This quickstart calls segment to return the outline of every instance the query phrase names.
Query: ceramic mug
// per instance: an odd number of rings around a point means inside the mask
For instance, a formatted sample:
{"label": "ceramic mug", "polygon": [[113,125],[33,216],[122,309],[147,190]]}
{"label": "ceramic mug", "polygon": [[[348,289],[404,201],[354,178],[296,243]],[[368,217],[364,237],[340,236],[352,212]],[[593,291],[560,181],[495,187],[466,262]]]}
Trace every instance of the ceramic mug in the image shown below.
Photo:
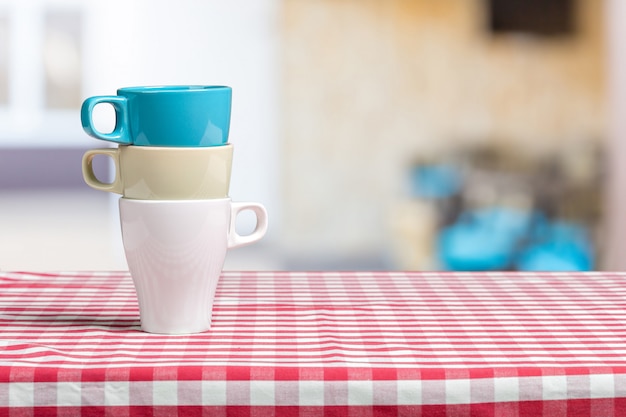
{"label": "ceramic mug", "polygon": [[[118,89],[116,96],[96,96],[88,98],[83,102],[81,110],[81,122],[86,133],[96,138],[123,144],[146,146],[197,147],[225,145],[228,141],[231,111],[232,89],[226,86],[214,86],[190,85],[188,86],[159,86],[129,87]],[[93,116],[94,107],[105,102],[113,106],[116,116],[115,127],[112,132],[101,132],[94,127]]]}
{"label": "ceramic mug", "polygon": [[[207,199],[228,197],[230,183],[233,151],[233,144],[228,144],[223,146],[199,148],[163,147],[154,147],[123,145],[118,148],[89,149],[83,156],[82,169],[84,181],[94,189],[121,194],[125,197],[135,199],[169,200],[182,199]],[[115,170],[115,177],[111,183],[102,182],[94,175],[93,160],[99,154],[113,159]]]}
{"label": "ceramic mug", "polygon": [[[138,298],[142,330],[152,333],[171,334],[184,334],[202,332],[210,329],[213,301],[227,250],[256,242],[263,237],[267,229],[267,212],[261,204],[233,202],[229,199],[160,201],[154,200],[134,200],[120,197],[119,204],[123,246]],[[237,214],[247,209],[255,213],[257,221],[255,230],[247,235],[241,236],[234,230]]]}

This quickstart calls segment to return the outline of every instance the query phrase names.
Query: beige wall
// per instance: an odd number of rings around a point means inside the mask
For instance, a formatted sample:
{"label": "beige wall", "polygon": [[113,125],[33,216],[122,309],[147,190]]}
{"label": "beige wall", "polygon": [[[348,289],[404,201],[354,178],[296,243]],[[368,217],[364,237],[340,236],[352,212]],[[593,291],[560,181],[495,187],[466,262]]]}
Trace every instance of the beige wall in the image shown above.
{"label": "beige wall", "polygon": [[282,117],[283,186],[283,241],[287,251],[305,250],[317,253],[355,253],[380,250],[387,244],[390,207],[403,196],[404,171],[413,159],[466,144],[491,143],[519,145],[534,153],[552,152],[577,141],[604,140],[605,130],[602,0],[579,0],[579,35],[569,39],[541,40],[522,36],[491,37],[485,32],[482,0],[285,0],[283,18]]}

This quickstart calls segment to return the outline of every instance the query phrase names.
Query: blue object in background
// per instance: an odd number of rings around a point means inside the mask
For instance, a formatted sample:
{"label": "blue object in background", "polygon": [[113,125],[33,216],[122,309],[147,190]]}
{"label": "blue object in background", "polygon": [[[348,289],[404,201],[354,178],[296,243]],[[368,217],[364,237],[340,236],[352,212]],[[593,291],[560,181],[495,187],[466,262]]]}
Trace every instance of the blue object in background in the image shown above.
{"label": "blue object in background", "polygon": [[572,222],[556,221],[545,226],[539,233],[535,233],[534,239],[520,254],[516,262],[516,268],[523,271],[589,271],[593,269],[594,263],[594,254],[593,245],[587,229],[583,226]]}
{"label": "blue object in background", "polygon": [[410,174],[411,194],[416,197],[432,199],[440,199],[450,197],[456,194],[460,191],[462,180],[461,174],[457,168],[453,166],[444,164],[435,164],[431,165],[416,165],[411,169]]}
{"label": "blue object in background", "polygon": [[500,270],[510,269],[520,243],[528,234],[537,216],[536,212],[500,207],[492,207],[483,209],[466,212],[461,215],[456,223],[443,229],[438,238],[438,250],[440,261],[445,269],[461,271]]}
{"label": "blue object in background", "polygon": [[588,271],[594,268],[594,255],[593,244],[588,231],[583,225],[564,221],[548,221],[543,214],[532,211],[517,210],[508,208],[492,207],[463,213],[456,223],[441,230],[438,239],[438,252],[441,264],[446,270],[463,271],[481,271],[514,269],[522,271]]}

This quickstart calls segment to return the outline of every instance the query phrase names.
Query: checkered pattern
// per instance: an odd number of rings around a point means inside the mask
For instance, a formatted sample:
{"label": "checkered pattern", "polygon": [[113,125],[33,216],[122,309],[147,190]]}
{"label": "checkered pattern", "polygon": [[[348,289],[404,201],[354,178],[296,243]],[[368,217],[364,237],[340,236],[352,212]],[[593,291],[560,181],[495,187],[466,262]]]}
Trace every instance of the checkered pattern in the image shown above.
{"label": "checkered pattern", "polygon": [[46,274],[0,272],[0,416],[74,415],[219,416],[225,415],[296,416],[398,416],[621,416],[626,415],[626,273],[545,274],[501,273],[367,273],[223,272],[217,294],[211,331],[182,337],[141,333],[134,288],[128,272]]}

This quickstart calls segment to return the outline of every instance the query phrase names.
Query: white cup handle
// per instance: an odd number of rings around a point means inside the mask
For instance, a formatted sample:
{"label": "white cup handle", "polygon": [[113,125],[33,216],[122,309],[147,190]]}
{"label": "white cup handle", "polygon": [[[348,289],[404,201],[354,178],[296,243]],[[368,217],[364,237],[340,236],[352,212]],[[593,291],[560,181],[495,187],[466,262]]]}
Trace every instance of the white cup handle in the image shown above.
{"label": "white cup handle", "polygon": [[[255,242],[261,239],[266,233],[268,225],[267,212],[264,206],[258,203],[234,202],[231,205],[231,216],[228,240],[228,249],[244,246]],[[236,231],[236,220],[239,213],[246,210],[250,210],[254,212],[256,217],[256,226],[253,232],[247,235],[239,235]]]}

